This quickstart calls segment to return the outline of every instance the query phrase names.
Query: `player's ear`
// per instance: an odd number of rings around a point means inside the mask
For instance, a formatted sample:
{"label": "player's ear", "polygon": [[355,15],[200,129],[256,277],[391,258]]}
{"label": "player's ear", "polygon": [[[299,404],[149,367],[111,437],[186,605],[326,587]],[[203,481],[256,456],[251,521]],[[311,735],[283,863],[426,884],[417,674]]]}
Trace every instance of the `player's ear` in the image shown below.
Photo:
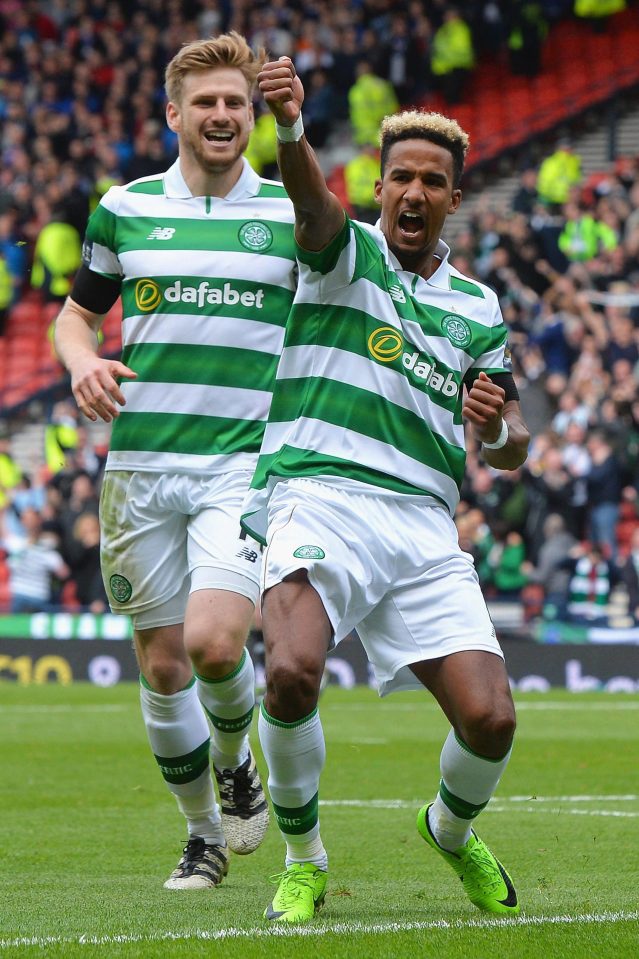
{"label": "player's ear", "polygon": [[168,101],[166,109],[166,121],[169,128],[175,133],[180,133],[180,115],[177,106],[173,101]]}

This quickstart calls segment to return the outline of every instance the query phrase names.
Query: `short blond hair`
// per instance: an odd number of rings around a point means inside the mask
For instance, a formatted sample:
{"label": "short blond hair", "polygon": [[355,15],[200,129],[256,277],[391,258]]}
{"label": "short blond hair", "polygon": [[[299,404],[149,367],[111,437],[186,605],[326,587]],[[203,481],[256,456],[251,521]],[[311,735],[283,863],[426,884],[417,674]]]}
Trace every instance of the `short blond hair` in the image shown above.
{"label": "short blond hair", "polygon": [[252,94],[260,71],[267,58],[266,51],[261,47],[255,53],[244,38],[234,30],[216,37],[185,43],[167,66],[165,74],[165,89],[168,100],[178,102],[181,96],[183,80],[187,73],[221,67],[238,69],[246,79],[250,94]]}
{"label": "short blond hair", "polygon": [[452,154],[454,187],[459,188],[465,160],[470,144],[469,136],[455,120],[435,112],[412,110],[389,115],[383,119],[380,132],[381,142],[381,167],[382,177],[390,148],[396,142],[408,139],[426,139],[447,149]]}

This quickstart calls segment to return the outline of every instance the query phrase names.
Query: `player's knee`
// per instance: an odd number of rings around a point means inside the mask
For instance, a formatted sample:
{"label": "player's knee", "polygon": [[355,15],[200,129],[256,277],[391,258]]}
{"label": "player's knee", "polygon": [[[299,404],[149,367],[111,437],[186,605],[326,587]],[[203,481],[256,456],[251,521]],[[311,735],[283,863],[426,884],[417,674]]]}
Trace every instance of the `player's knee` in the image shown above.
{"label": "player's knee", "polygon": [[152,657],[148,657],[142,668],[142,672],[146,681],[153,690],[164,695],[171,695],[184,688],[191,678],[192,672],[189,662],[182,658],[172,656],[165,651]]}
{"label": "player's knee", "polygon": [[505,755],[512,744],[516,726],[514,709],[511,703],[505,701],[500,703],[478,704],[465,718],[463,734],[464,740],[471,749],[479,755],[491,758],[500,758]]}
{"label": "player's knee", "polygon": [[272,707],[277,710],[279,716],[295,714],[293,719],[285,719],[290,722],[309,714],[317,704],[323,668],[321,664],[310,658],[301,657],[297,659],[275,659],[268,664],[267,673],[267,698]]}
{"label": "player's knee", "polygon": [[211,679],[219,679],[229,675],[237,666],[241,657],[246,639],[245,634],[230,630],[223,632],[217,631],[216,636],[211,636],[210,631],[205,634],[197,633],[185,633],[185,648],[197,673]]}
{"label": "player's knee", "polygon": [[246,642],[246,631],[237,629],[217,627],[212,631],[211,624],[207,622],[200,628],[186,627],[184,633],[184,646],[197,673],[210,679],[221,679],[233,671],[239,662]]}

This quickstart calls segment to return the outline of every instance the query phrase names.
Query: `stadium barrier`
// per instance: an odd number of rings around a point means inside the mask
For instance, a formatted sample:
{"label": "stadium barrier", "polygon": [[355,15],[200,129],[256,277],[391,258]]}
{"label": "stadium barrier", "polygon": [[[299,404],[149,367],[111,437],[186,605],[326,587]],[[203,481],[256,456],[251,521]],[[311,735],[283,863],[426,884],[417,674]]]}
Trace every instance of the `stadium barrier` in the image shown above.
{"label": "stadium barrier", "polygon": [[[0,679],[29,684],[88,682],[105,687],[124,681],[137,681],[138,670],[132,645],[131,627],[126,617],[41,613],[0,617]],[[546,641],[536,641],[533,632],[498,630],[513,689],[524,692],[547,692],[554,688],[563,688],[575,693],[595,691],[639,693],[639,643],[636,630],[619,631],[570,627],[565,624],[547,624]],[[328,656],[327,673],[330,682],[348,688],[361,684],[375,686],[370,667],[358,638],[350,637]],[[250,641],[255,661],[257,686],[262,689],[264,682],[260,634],[253,633]],[[565,630],[566,641],[561,638],[561,625]]]}

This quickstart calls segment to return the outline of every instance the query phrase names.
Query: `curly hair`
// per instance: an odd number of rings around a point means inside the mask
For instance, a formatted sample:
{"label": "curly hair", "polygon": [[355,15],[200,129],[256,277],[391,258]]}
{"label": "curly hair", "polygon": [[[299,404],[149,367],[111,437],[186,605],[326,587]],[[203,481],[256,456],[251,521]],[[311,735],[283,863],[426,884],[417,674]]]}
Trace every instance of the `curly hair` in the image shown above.
{"label": "curly hair", "polygon": [[383,119],[380,132],[381,142],[381,169],[382,177],[391,146],[398,141],[409,139],[425,139],[443,147],[451,153],[453,160],[453,188],[459,188],[465,160],[470,144],[469,136],[455,120],[438,113],[415,110],[401,112],[387,116]]}

